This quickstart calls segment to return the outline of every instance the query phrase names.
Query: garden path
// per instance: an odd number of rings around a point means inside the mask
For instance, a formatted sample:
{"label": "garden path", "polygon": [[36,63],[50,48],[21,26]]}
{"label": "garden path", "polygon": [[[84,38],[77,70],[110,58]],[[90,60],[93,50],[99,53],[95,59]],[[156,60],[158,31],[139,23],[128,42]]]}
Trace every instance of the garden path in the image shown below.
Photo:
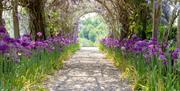
{"label": "garden path", "polygon": [[114,67],[112,63],[105,58],[105,57],[106,56],[99,52],[99,51],[97,47],[82,47],[80,50],[67,61],[65,61],[65,63],[64,68],[60,70],[53,75],[48,77],[48,79],[46,82],[45,87],[51,91],[131,91],[130,87],[127,83],[126,81],[121,81],[120,78],[121,73],[120,72],[116,67]]}

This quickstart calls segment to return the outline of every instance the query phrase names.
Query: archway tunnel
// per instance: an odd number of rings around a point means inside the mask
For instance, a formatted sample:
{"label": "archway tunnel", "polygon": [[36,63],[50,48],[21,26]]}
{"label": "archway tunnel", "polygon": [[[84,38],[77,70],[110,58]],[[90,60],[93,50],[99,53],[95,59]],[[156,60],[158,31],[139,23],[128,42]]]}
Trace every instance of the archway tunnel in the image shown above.
{"label": "archway tunnel", "polygon": [[[66,77],[71,79],[70,84],[74,82],[73,78],[78,72],[81,73],[83,67],[88,67],[96,70],[89,71],[86,70],[81,74],[92,78],[91,71],[96,79],[89,81],[97,81],[91,85],[96,85],[95,89],[109,91],[124,91],[120,84],[115,84],[120,82],[117,76],[127,80],[132,83],[130,87],[131,89],[141,91],[178,91],[180,88],[179,81],[180,83],[180,57],[180,4],[179,0],[0,0],[0,91],[22,91],[42,91],[41,86],[36,86],[46,75],[62,68],[62,70],[66,72],[66,66],[69,65],[70,69],[77,72],[72,73],[70,78],[68,72],[66,73]],[[76,58],[70,58],[77,61],[71,64],[64,65],[64,60],[67,60],[73,54],[81,48],[79,47],[88,48],[79,51],[81,54],[76,54]],[[112,77],[109,81],[113,81],[113,83],[102,81],[104,74],[107,78]],[[121,75],[108,74],[119,71],[117,68],[121,69]],[[104,62],[102,66],[101,59],[105,62],[107,58],[114,62],[110,63]],[[101,73],[102,79],[95,76]],[[72,84],[73,90],[77,87],[79,87]],[[78,70],[72,67],[79,66]],[[83,89],[77,88],[79,89],[74,91],[80,91]],[[86,84],[86,79],[78,79],[83,80]],[[102,53],[107,54],[105,58]],[[83,65],[78,65],[85,59],[82,63]],[[98,64],[103,67],[98,68]],[[62,88],[66,86],[62,83]],[[103,69],[104,64],[107,68]],[[61,73],[57,75],[61,77]],[[93,47],[92,50],[88,47]],[[97,83],[102,82],[102,85]],[[80,86],[85,85],[81,83]]]}
{"label": "archway tunnel", "polygon": [[[38,39],[40,37],[34,35],[39,32],[42,32],[43,36],[39,39],[43,38],[46,39],[46,37],[62,32],[68,32],[72,33],[74,27],[76,22],[79,18],[79,16],[89,12],[96,12],[103,17],[105,22],[109,24],[108,25],[110,31],[114,31],[118,30],[118,32],[121,30],[114,27],[121,25],[119,21],[112,18],[115,16],[111,16],[113,12],[109,12],[108,10],[113,7],[109,7],[109,8],[105,5],[103,5],[109,2],[104,3],[98,0],[89,0],[76,1],[70,2],[72,1],[54,0],[50,0],[46,2],[41,2],[37,1],[36,3],[42,3],[42,6],[37,5],[30,1],[29,2],[23,1],[19,1],[19,3],[23,4],[23,6],[19,5],[17,5],[18,7],[16,11],[16,13],[19,12],[17,16],[13,16],[13,13],[10,13],[14,10],[5,10],[3,13],[3,18],[5,18],[6,27],[7,27],[12,37],[20,37],[20,35],[28,34],[32,35],[35,39]],[[13,20],[17,20],[13,22],[8,22],[11,21],[11,16],[18,19],[15,19]],[[16,27],[15,24],[19,23],[21,24],[20,28],[17,28],[18,24]],[[36,10],[39,6],[39,11],[37,14]],[[115,34],[111,34],[114,36],[118,36],[116,32]],[[34,4],[30,6],[29,4]],[[39,18],[40,19],[35,19],[35,18]],[[4,7],[6,5],[5,3]],[[38,23],[38,24],[35,23],[39,22]],[[29,17],[28,15],[29,12]],[[113,22],[113,27],[112,25]],[[16,28],[18,29],[13,29]],[[16,33],[14,32],[17,31]]]}

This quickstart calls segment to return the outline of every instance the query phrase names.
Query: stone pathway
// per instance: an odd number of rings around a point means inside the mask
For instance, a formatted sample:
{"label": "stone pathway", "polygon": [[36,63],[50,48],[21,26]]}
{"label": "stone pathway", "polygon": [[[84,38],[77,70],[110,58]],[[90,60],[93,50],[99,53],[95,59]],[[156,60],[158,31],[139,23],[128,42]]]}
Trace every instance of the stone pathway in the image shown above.
{"label": "stone pathway", "polygon": [[45,87],[51,91],[132,91],[127,83],[120,80],[120,73],[118,69],[113,66],[113,64],[108,61],[103,54],[99,52],[98,48],[94,47],[82,47],[69,61],[65,61],[65,65],[64,68],[59,71],[52,76],[49,76],[47,81],[46,82]]}

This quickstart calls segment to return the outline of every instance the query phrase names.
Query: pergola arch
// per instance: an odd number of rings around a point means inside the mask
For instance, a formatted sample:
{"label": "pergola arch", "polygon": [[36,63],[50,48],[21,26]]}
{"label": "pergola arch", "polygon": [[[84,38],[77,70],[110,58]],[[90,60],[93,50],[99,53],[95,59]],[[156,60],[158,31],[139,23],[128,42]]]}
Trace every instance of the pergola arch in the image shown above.
{"label": "pergola arch", "polygon": [[103,20],[105,20],[105,18],[102,13],[97,12],[99,11],[93,10],[89,10],[91,11],[87,11],[80,14],[76,17],[75,16],[72,23],[76,26],[77,25],[78,27],[78,22],[81,17],[87,14],[92,13],[96,13],[101,16],[102,16]]}
{"label": "pergola arch", "polygon": [[[123,37],[128,37],[126,36],[129,32],[129,25],[131,24],[131,20],[127,17],[132,14],[133,14],[133,10],[134,6],[132,2],[131,1],[119,0],[44,0],[47,2],[38,2],[44,6],[46,10],[47,8],[47,12],[49,12],[49,10],[54,10],[61,13],[58,20],[61,27],[60,26],[60,30],[66,30],[62,32],[64,32],[69,33],[67,32],[72,32],[74,29],[74,24],[76,24],[79,17],[87,13],[93,12],[97,12],[98,14],[102,15],[104,19],[109,27],[112,34],[110,35],[115,36],[119,36],[122,32]],[[31,10],[31,8],[35,9],[35,7],[29,7]],[[39,31],[44,31],[44,29],[40,30],[36,29]],[[43,15],[43,12],[39,12],[42,13]],[[32,25],[35,26],[37,25]],[[39,15],[41,15],[40,13]],[[39,27],[41,27],[40,25]],[[133,7],[130,7],[131,6]],[[124,31],[121,31],[122,30]]]}
{"label": "pergola arch", "polygon": [[[68,10],[64,10],[64,8],[59,10],[60,11],[62,15],[60,15],[60,16],[64,15],[62,16],[67,16],[61,21],[65,21],[61,23],[66,23],[66,27],[67,27],[69,31],[66,32],[70,33],[76,33],[76,34],[72,34],[74,37],[74,35],[76,36],[77,35],[78,31],[77,30],[78,26],[78,22],[79,18],[86,14],[94,12],[97,13],[102,16],[105,21],[107,22],[106,18],[108,17],[106,17],[107,13],[106,15],[107,12],[105,8],[98,2],[95,0],[79,0],[79,3],[78,4],[70,3],[68,8],[65,8]],[[64,28],[63,30],[65,30]]]}

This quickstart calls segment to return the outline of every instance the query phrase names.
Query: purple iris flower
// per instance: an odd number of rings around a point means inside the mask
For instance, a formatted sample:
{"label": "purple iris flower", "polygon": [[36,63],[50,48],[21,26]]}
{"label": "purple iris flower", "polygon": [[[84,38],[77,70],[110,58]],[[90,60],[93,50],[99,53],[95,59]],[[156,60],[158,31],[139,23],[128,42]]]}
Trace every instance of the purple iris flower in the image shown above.
{"label": "purple iris flower", "polygon": [[180,54],[180,48],[178,48],[172,52],[172,58],[174,59],[178,59]]}
{"label": "purple iris flower", "polygon": [[166,61],[167,59],[165,55],[164,54],[160,54],[159,57],[160,60]]}
{"label": "purple iris flower", "polygon": [[7,45],[9,44],[7,44],[3,41],[0,40],[0,53],[4,53],[8,51],[10,47]]}
{"label": "purple iris flower", "polygon": [[0,34],[5,34],[6,32],[6,28],[4,26],[0,26]]}
{"label": "purple iris flower", "polygon": [[[67,46],[73,43],[75,43],[77,38],[73,37],[73,38],[62,36],[64,35],[61,35],[50,37],[46,40],[42,40],[36,41],[32,40],[31,36],[29,35],[24,35],[20,38],[19,39],[11,38],[9,36],[4,26],[0,26],[0,54],[8,53],[12,58],[15,62],[19,63],[20,60],[19,59],[20,56],[29,56],[27,57],[31,56],[34,50],[36,51],[37,49],[37,51],[42,50],[42,51],[46,50],[50,52],[56,49],[59,49],[63,47],[63,46]],[[40,32],[37,33],[38,36],[42,36],[42,33]],[[68,37],[71,34],[67,34]]]}
{"label": "purple iris flower", "polygon": [[163,64],[166,65],[168,64],[168,61],[163,61]]}
{"label": "purple iris flower", "polygon": [[0,39],[2,39],[4,37],[9,37],[9,36],[7,32],[5,27],[4,26],[0,26]]}
{"label": "purple iris flower", "polygon": [[147,48],[146,49],[147,43],[146,41],[137,41],[134,45],[134,51],[137,52],[144,52]]}
{"label": "purple iris flower", "polygon": [[11,38],[7,36],[6,35],[3,39],[3,41],[7,42],[8,43],[15,43],[17,41],[13,38]]}

